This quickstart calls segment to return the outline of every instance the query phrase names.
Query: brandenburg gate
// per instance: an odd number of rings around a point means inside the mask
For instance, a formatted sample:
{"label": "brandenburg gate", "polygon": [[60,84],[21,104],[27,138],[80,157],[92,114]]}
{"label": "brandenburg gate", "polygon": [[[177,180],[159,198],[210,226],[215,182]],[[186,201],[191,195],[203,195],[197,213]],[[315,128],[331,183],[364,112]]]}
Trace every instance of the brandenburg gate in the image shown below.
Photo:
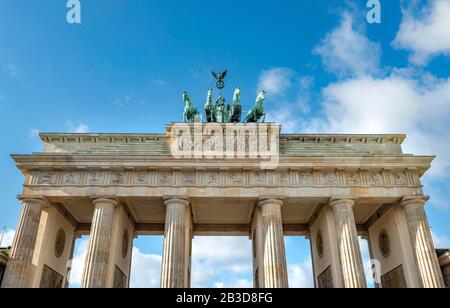
{"label": "brandenburg gate", "polygon": [[[402,152],[403,135],[309,135],[279,134],[280,125],[268,124],[276,137],[274,146],[279,148],[279,160],[275,168],[263,168],[260,158],[195,158],[174,157],[171,153],[174,141],[174,125],[168,125],[166,134],[41,134],[43,152],[29,155],[12,155],[17,165],[26,178],[20,198],[22,210],[3,287],[66,287],[75,238],[89,233],[89,246],[84,268],[82,287],[127,287],[130,279],[132,239],[140,235],[164,235],[161,288],[190,287],[191,241],[194,236],[224,235],[247,236],[253,241],[254,286],[264,288],[288,287],[284,236],[303,235],[310,238],[315,282],[316,287],[360,288],[366,285],[358,239],[358,235],[368,239],[372,258],[380,262],[381,287],[440,287],[444,285],[424,208],[428,197],[423,194],[420,178],[430,166],[433,157],[407,155]],[[204,124],[203,130],[221,129],[221,124]],[[247,124],[229,124],[237,130],[247,129]]]}
{"label": "brandenburg gate", "polygon": [[[281,134],[281,125],[264,122],[263,104],[265,92],[260,93],[255,107],[249,113],[244,123],[240,123],[239,93],[237,88],[232,106],[226,107],[221,97],[215,107],[211,103],[211,90],[205,107],[208,123],[196,122],[192,116],[197,114],[185,92],[185,123],[170,123],[163,134],[103,134],[41,133],[43,152],[12,156],[25,178],[23,193],[18,197],[23,206],[2,287],[67,287],[76,237],[90,235],[82,282],[84,288],[129,287],[133,239],[142,235],[164,235],[161,281],[161,288],[189,288],[191,278],[191,243],[194,236],[245,236],[252,240],[254,288],[287,288],[288,280],[284,236],[303,235],[310,239],[314,283],[317,288],[365,288],[366,282],[358,235],[367,239],[379,280],[377,287],[444,288],[444,283],[425,211],[428,198],[423,191],[421,179],[435,157],[405,154],[401,150],[405,135],[327,135]],[[227,120],[225,110],[236,116],[236,122]],[[224,73],[218,78],[218,83],[222,88]]]}

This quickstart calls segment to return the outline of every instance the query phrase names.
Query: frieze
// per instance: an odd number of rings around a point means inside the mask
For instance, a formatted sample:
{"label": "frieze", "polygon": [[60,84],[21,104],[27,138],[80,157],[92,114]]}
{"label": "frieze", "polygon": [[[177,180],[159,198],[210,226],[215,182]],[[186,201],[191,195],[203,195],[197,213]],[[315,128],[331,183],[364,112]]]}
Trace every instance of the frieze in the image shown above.
{"label": "frieze", "polygon": [[104,185],[104,176],[105,178],[104,172],[92,171],[87,173],[86,184],[91,185]]}
{"label": "frieze", "polygon": [[182,173],[182,180],[181,182],[183,186],[189,186],[196,185],[197,181],[197,176],[195,172],[186,172]]}
{"label": "frieze", "polygon": [[359,173],[360,172],[348,172],[346,178],[346,182],[348,186],[360,186],[362,181],[361,182],[361,177]]}
{"label": "frieze", "polygon": [[384,184],[383,176],[381,172],[369,172],[368,175],[369,182],[369,186],[380,187],[382,187]]}
{"label": "frieze", "polygon": [[203,185],[206,186],[219,186],[220,184],[220,176],[218,172],[206,172],[203,177]]}
{"label": "frieze", "polygon": [[163,172],[159,174],[159,178],[158,181],[159,185],[164,186],[168,186],[172,185],[173,176],[172,173],[167,172]]}
{"label": "frieze", "polygon": [[65,173],[63,176],[63,185],[76,185],[80,183],[80,173],[75,172],[71,172],[69,173]]}
{"label": "frieze", "polygon": [[149,178],[147,173],[143,172],[138,172],[134,174],[133,179],[133,184],[138,185],[146,185],[148,182],[148,178]]}
{"label": "frieze", "polygon": [[39,174],[37,182],[38,185],[49,185],[54,184],[54,181],[55,173],[51,172],[43,172]]}
{"label": "frieze", "polygon": [[299,181],[300,186],[312,186],[314,183],[314,181],[312,173],[300,173],[299,176],[300,181]]}
{"label": "frieze", "polygon": [[400,172],[396,172],[395,174],[394,172],[394,182],[396,186],[407,186],[408,184],[407,178],[405,173]]}
{"label": "frieze", "polygon": [[257,171],[259,172],[252,172],[250,179],[250,185],[253,186],[267,186],[267,176],[266,172],[262,171]]}
{"label": "frieze", "polygon": [[112,173],[110,179],[109,183],[112,185],[123,185],[124,183],[124,174],[122,173]]}
{"label": "frieze", "polygon": [[280,172],[276,173],[276,181],[275,185],[288,186],[295,185],[295,183],[291,180],[290,175],[288,172]]}
{"label": "frieze", "polygon": [[227,183],[231,186],[244,186],[244,177],[242,172],[229,172],[228,175],[228,179]]}
{"label": "frieze", "polygon": [[324,172],[323,178],[324,180],[324,185],[327,186],[336,186],[337,184],[337,176],[335,172]]}
{"label": "frieze", "polygon": [[134,171],[93,170],[85,171],[76,170],[64,171],[35,171],[30,178],[28,185],[49,186],[96,186],[100,185],[113,186],[153,186],[172,187],[176,186],[195,187],[253,187],[264,186],[271,187],[275,186],[296,187],[375,187],[400,187],[421,188],[420,178],[418,174],[413,172],[361,171],[344,171],[316,170],[308,172],[303,170],[277,171],[229,170],[223,170],[213,171],[203,169],[187,171],[176,170]]}

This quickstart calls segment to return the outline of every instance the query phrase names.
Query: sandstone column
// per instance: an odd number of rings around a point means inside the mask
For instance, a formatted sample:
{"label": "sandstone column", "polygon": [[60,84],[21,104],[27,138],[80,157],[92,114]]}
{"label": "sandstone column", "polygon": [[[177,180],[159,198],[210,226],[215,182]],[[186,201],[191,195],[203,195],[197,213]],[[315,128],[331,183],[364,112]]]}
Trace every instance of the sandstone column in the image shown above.
{"label": "sandstone column", "polygon": [[6,269],[4,281],[2,287],[5,288],[27,288],[31,287],[33,276],[33,267],[32,262],[42,211],[46,205],[46,201],[41,198],[23,198],[21,201],[23,205],[22,210],[14,240],[11,253],[11,256]]}
{"label": "sandstone column", "polygon": [[429,226],[424,207],[427,197],[404,197],[401,203],[405,211],[413,253],[417,264],[419,277],[424,288],[443,288],[445,287],[434,245],[431,232]]}
{"label": "sandstone column", "polygon": [[262,217],[263,239],[262,255],[263,261],[263,270],[264,288],[288,288],[288,277],[285,251],[283,227],[281,212],[283,201],[278,199],[259,199],[259,205],[261,208]]}
{"label": "sandstone column", "polygon": [[356,225],[353,212],[354,200],[350,199],[331,199],[330,205],[334,212],[338,243],[338,247],[343,279],[343,286],[346,288],[366,288],[366,283],[362,259],[357,234]]}
{"label": "sandstone column", "polygon": [[166,206],[166,210],[165,233],[162,264],[161,285],[162,288],[185,288],[189,287],[188,277],[189,275],[189,265],[186,260],[188,260],[187,255],[188,254],[187,247],[191,246],[186,242],[191,240],[187,231],[187,225],[190,220],[189,201],[183,198],[165,198],[164,202]]}
{"label": "sandstone column", "polygon": [[101,198],[93,201],[95,208],[91,228],[88,248],[83,275],[82,284],[82,288],[105,288],[106,284],[108,265],[110,250],[113,225],[112,226],[115,208],[119,205],[115,199]]}

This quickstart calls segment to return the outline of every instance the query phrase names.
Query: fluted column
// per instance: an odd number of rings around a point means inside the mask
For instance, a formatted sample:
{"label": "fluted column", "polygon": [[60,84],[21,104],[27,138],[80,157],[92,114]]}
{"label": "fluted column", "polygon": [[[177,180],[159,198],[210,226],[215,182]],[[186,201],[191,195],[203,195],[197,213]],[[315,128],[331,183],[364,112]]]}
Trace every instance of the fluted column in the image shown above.
{"label": "fluted column", "polygon": [[260,208],[261,206],[263,231],[263,252],[264,288],[288,288],[288,279],[286,259],[284,239],[283,226],[281,212],[283,201],[278,199],[260,199],[259,204]]}
{"label": "fluted column", "polygon": [[413,251],[416,262],[421,283],[424,288],[445,288],[443,277],[440,268],[427,218],[424,207],[427,197],[404,197],[401,203],[405,211]]}
{"label": "fluted column", "polygon": [[164,201],[166,207],[165,235],[164,242],[162,266],[161,283],[161,288],[185,288],[189,286],[187,282],[186,276],[188,272],[186,261],[186,242],[187,238],[186,229],[186,223],[188,212],[189,202],[187,199],[179,198],[166,198]]}
{"label": "fluted column", "polygon": [[353,212],[354,200],[350,199],[331,199],[330,205],[334,212],[338,243],[338,247],[344,287],[347,288],[366,288],[366,283],[363,264],[358,239],[355,220]]}
{"label": "fluted column", "polygon": [[87,253],[83,275],[82,284],[82,288],[106,288],[106,283],[109,257],[110,251],[113,223],[114,211],[118,204],[115,199],[101,198],[93,201],[95,208],[91,228]]}
{"label": "fluted column", "polygon": [[2,286],[4,288],[27,288],[31,287],[33,273],[32,262],[42,211],[46,204],[45,200],[40,198],[23,198],[21,201],[23,205],[12,248],[11,256],[6,269]]}

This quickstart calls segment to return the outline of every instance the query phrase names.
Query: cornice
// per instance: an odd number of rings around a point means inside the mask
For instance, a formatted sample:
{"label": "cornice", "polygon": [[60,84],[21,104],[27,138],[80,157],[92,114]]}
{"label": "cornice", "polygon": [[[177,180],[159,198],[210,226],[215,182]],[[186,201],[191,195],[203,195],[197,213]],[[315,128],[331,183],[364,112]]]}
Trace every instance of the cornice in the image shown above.
{"label": "cornice", "polygon": [[[140,143],[144,143],[148,141],[158,141],[170,139],[170,134],[159,133],[153,134],[106,133],[40,133],[39,135],[42,142],[53,143]],[[359,144],[382,144],[387,143],[402,144],[406,138],[406,134],[280,134],[280,141],[293,141],[297,140],[303,143],[315,143],[334,144],[338,143]]]}
{"label": "cornice", "polygon": [[[211,169],[260,169],[262,160],[256,159],[234,159],[230,160],[222,159],[178,159],[168,156],[136,155],[83,155],[44,153],[11,156],[22,171],[75,169],[79,170],[97,168],[108,170],[116,170],[169,169],[177,168],[186,169],[196,169],[200,168]],[[345,170],[386,169],[413,169],[422,174],[430,168],[435,156],[412,156],[408,155],[398,156],[356,156],[312,156],[280,157],[279,166],[275,169],[282,170],[288,170],[292,169],[309,170],[313,168],[320,168],[326,170],[340,169]]]}

